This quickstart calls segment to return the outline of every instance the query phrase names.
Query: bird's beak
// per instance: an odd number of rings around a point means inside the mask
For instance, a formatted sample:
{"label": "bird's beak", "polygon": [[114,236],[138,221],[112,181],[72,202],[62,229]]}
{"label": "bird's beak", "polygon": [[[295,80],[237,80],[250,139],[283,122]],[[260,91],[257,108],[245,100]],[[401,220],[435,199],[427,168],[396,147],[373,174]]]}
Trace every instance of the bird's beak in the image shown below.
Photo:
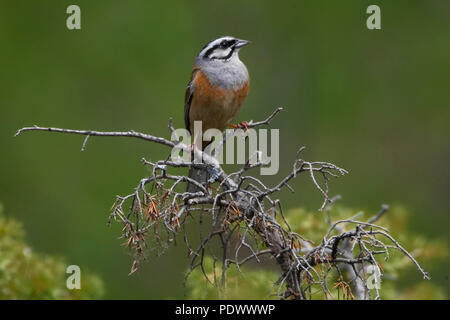
{"label": "bird's beak", "polygon": [[249,44],[250,42],[251,41],[243,40],[239,39],[235,45],[236,48],[240,48]]}

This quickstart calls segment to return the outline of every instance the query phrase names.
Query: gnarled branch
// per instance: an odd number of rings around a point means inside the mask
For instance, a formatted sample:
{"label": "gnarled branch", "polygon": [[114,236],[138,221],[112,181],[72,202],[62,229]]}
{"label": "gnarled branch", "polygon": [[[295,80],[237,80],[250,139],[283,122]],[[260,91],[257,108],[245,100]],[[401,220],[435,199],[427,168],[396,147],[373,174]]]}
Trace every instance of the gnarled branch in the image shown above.
{"label": "gnarled branch", "polygon": [[[338,198],[330,198],[328,192],[328,180],[348,174],[346,170],[331,163],[318,161],[311,162],[299,158],[305,148],[301,146],[292,165],[292,171],[274,186],[268,186],[260,179],[248,173],[250,169],[265,165],[259,160],[251,165],[249,161],[238,171],[227,174],[215,158],[197,149],[194,150],[198,159],[203,159],[203,163],[181,163],[167,159],[154,162],[142,159],[143,164],[152,167],[151,175],[140,180],[133,193],[125,196],[117,196],[109,218],[123,224],[122,236],[127,246],[134,249],[136,255],[130,273],[136,272],[152,234],[154,242],[164,251],[169,244],[176,241],[176,235],[181,232],[191,260],[186,279],[194,269],[200,268],[208,280],[204,267],[205,252],[212,239],[218,238],[222,246],[222,255],[213,259],[222,263],[222,275],[221,284],[225,282],[227,268],[233,263],[240,271],[240,266],[252,260],[260,261],[260,256],[271,255],[282,270],[278,282],[278,295],[284,299],[307,299],[311,294],[311,286],[319,286],[327,297],[333,298],[327,286],[327,276],[333,267],[340,275],[343,268],[348,270],[358,298],[367,299],[369,290],[366,285],[364,267],[369,266],[377,267],[376,256],[383,255],[389,257],[388,247],[397,249],[410,258],[424,276],[428,277],[414,258],[383,228],[374,224],[388,209],[384,206],[381,211],[367,222],[350,219],[338,221],[331,224],[320,245],[313,247],[312,242],[292,231],[284,215],[280,200],[274,197],[285,187],[293,191],[288,182],[306,172],[324,199],[319,210],[328,209]],[[190,152],[190,147],[177,141],[133,131],[119,132],[107,132],[88,130],[78,130],[33,126],[18,130],[15,137],[29,130],[84,135],[82,150],[86,148],[87,140],[92,136],[107,137],[124,137],[135,138]],[[172,174],[171,169],[191,166],[212,167],[217,175],[213,185],[204,186],[184,175]],[[200,243],[195,249],[191,245],[185,227],[188,217],[198,215],[200,230]],[[283,108],[278,108],[264,121],[248,122],[248,128],[268,125]],[[199,191],[193,193],[185,191],[187,182],[195,184]],[[342,280],[337,285],[348,291],[349,285]],[[326,271],[319,273],[315,268],[319,265],[326,266]],[[355,225],[354,230],[345,231],[343,225]],[[171,133],[175,132],[170,118],[168,126]],[[240,251],[248,251],[244,258],[240,258]],[[392,245],[383,242],[377,236],[390,241]],[[354,254],[356,245],[360,248],[358,256]],[[203,232],[207,220],[209,232]]]}

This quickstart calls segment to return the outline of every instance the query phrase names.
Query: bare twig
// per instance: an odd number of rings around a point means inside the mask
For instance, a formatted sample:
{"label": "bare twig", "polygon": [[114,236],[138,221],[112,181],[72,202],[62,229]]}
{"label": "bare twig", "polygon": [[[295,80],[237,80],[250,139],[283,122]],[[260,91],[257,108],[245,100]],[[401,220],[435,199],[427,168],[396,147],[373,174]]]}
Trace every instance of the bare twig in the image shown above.
{"label": "bare twig", "polygon": [[[234,264],[240,272],[242,265],[252,260],[259,263],[261,255],[270,255],[280,268],[280,277],[276,284],[281,299],[308,299],[313,293],[312,287],[320,288],[326,298],[334,298],[327,284],[332,270],[336,270],[339,280],[334,287],[347,298],[353,298],[352,286],[358,299],[365,299],[371,296],[366,283],[368,266],[379,268],[376,258],[381,255],[389,259],[389,249],[399,250],[412,261],[425,278],[429,277],[411,254],[407,251],[390,235],[388,230],[375,224],[388,210],[388,206],[383,206],[380,212],[366,222],[358,221],[357,216],[332,223],[330,213],[331,207],[341,196],[329,197],[328,184],[331,179],[348,174],[346,170],[331,163],[316,161],[310,162],[299,158],[305,148],[301,146],[293,163],[291,172],[272,187],[267,186],[259,179],[248,174],[250,169],[264,165],[258,158],[258,153],[254,154],[257,161],[251,164],[250,159],[238,171],[226,174],[215,158],[197,149],[193,151],[203,163],[179,162],[168,159],[152,162],[142,158],[143,164],[152,168],[149,176],[141,179],[133,192],[125,196],[117,196],[108,221],[117,221],[123,225],[122,234],[126,246],[135,250],[131,273],[136,271],[147,247],[153,245],[161,252],[167,251],[168,246],[176,241],[176,235],[181,231],[191,260],[186,280],[194,269],[199,268],[207,280],[225,289],[226,283],[226,269]],[[319,210],[326,209],[330,228],[319,245],[313,247],[313,242],[294,232],[284,215],[280,200],[274,197],[285,187],[294,192],[288,182],[300,176],[304,171],[324,198]],[[179,142],[171,118],[167,126],[175,141],[131,130],[124,132],[108,132],[88,130],[77,130],[35,126],[22,128],[16,132],[15,137],[27,131],[42,131],[81,135],[85,136],[82,147],[83,152],[91,136],[135,138],[190,152],[190,148]],[[203,185],[185,175],[173,174],[173,168],[213,168],[217,176],[215,185]],[[212,280],[205,270],[205,254],[213,239],[218,239],[222,249],[222,256],[213,255],[214,263],[222,265],[222,272],[218,280],[214,270]],[[184,225],[197,218],[200,229],[200,244],[194,248]],[[270,124],[283,108],[278,108],[263,121],[251,121],[247,124],[249,128]],[[185,191],[187,182],[196,185],[199,191],[194,193]],[[345,281],[342,270],[348,270],[349,278]],[[377,288],[375,299],[380,296]],[[352,230],[346,230],[345,226],[351,226]],[[246,255],[241,259],[240,251]]]}

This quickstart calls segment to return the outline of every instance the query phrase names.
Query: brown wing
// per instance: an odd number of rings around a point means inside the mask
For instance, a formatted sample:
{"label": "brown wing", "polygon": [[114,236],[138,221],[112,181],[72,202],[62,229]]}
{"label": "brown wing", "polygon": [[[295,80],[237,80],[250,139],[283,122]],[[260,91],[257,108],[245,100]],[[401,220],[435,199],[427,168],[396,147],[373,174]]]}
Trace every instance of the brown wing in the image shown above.
{"label": "brown wing", "polygon": [[194,67],[193,72],[192,70],[190,81],[187,86],[185,94],[184,111],[184,117],[185,127],[190,133],[190,121],[189,116],[190,112],[190,108],[194,95],[194,81],[198,71],[201,69],[197,67]]}

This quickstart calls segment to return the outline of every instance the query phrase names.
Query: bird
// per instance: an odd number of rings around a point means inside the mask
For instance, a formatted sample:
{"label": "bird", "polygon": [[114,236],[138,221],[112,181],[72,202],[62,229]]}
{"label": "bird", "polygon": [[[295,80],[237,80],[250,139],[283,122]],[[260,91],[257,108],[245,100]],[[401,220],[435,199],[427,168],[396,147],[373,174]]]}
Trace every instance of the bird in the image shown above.
{"label": "bird", "polygon": [[[246,122],[242,122],[237,125],[231,124],[241,109],[248,95],[250,86],[250,77],[246,66],[239,58],[239,50],[251,42],[230,36],[223,36],[208,42],[200,51],[196,57],[190,79],[185,92],[184,115],[185,127],[192,136],[194,129],[194,121],[202,121],[202,132],[214,128],[223,131],[228,127],[247,128]],[[189,178],[205,185],[208,174],[206,170],[191,167],[189,171]],[[187,192],[199,192],[198,186],[188,182]],[[201,146],[203,150],[209,142],[203,142]],[[199,138],[194,136],[194,147]]]}

